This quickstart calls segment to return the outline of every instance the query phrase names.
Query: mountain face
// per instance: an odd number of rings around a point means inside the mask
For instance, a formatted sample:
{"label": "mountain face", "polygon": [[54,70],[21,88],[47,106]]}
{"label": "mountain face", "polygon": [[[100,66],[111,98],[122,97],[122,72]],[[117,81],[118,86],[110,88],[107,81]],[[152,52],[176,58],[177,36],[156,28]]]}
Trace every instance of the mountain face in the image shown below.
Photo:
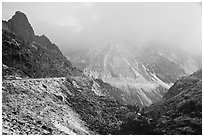
{"label": "mountain face", "polygon": [[39,78],[40,77],[52,77],[65,76],[68,74],[70,74],[73,69],[70,61],[69,61],[64,57],[59,49],[55,44],[51,43],[47,37],[43,35],[41,36],[36,36],[25,14],[19,11],[17,11],[14,16],[10,20],[2,22],[3,26],[2,31],[2,61],[4,65],[15,68],[23,72],[29,77]]}
{"label": "mountain face", "polygon": [[139,111],[138,107],[125,105],[126,103],[122,98],[122,92],[120,89],[113,87],[109,84],[104,82],[100,79],[96,79],[90,78],[83,74],[83,72],[72,66],[71,62],[64,57],[58,47],[54,44],[44,35],[40,36],[33,35],[33,30],[24,14],[17,11],[10,21],[2,21],[2,72],[3,76],[2,83],[2,134],[18,134],[40,134],[56,134],[82,135],[91,134],[114,134],[124,122],[126,115],[130,110]]}
{"label": "mountain face", "polygon": [[163,101],[156,105],[151,106],[146,112],[147,117],[152,119],[153,121],[151,122],[155,127],[154,131],[159,133],[157,134],[202,134],[202,70],[200,70],[187,77],[185,77],[177,81],[169,90],[165,95]]}
{"label": "mountain face", "polygon": [[[85,72],[83,72],[72,66],[71,62],[64,57],[58,47],[54,44],[45,36],[36,36],[25,15],[18,11],[11,20],[2,22],[2,134],[5,135],[32,135],[36,134],[41,135],[75,135],[116,134],[198,134],[202,134],[202,70],[198,71],[191,75],[177,80],[180,77],[195,69],[194,61],[187,55],[178,50],[171,51],[168,49],[162,51],[160,47],[153,50],[149,47],[141,48],[124,41],[108,41],[100,43],[97,47],[73,53],[71,60]],[[174,82],[172,87],[168,90],[169,86]],[[136,106],[144,107],[142,109]],[[9,25],[9,22],[14,25]],[[149,105],[154,102],[156,103]]]}
{"label": "mountain face", "polygon": [[11,17],[13,18],[7,21],[9,22],[5,23],[5,27],[6,25],[8,29],[9,30],[17,35],[21,38],[24,40],[22,41],[28,42],[32,42],[33,38],[35,34],[34,35],[34,31],[32,27],[28,21],[28,20],[25,14],[19,11],[17,11],[13,17]]}
{"label": "mountain face", "polygon": [[127,41],[119,40],[110,40],[106,41],[100,42],[93,44],[94,46],[88,49],[85,49],[71,53],[68,57],[74,66],[82,70],[88,76],[101,79],[106,82],[124,91],[123,93],[123,97],[127,104],[135,104],[141,107],[149,105],[162,99],[163,96],[171,85],[177,80],[182,77],[197,70],[198,69],[195,61],[186,53],[180,50],[174,49],[176,50],[166,49],[157,43],[153,43],[150,45],[142,48],[131,43]]}
{"label": "mountain face", "polygon": [[191,75],[176,81],[172,87],[168,91],[164,96],[162,100],[144,109],[139,117],[134,114],[129,115],[127,121],[121,126],[121,130],[117,134],[148,134],[171,135],[202,135],[202,70],[199,70]]}

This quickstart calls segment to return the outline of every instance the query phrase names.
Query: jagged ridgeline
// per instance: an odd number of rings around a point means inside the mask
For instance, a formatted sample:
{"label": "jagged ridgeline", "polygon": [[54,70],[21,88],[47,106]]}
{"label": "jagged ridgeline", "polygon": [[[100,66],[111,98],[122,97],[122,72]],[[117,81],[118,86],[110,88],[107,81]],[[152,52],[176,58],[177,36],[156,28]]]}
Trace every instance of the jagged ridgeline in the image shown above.
{"label": "jagged ridgeline", "polygon": [[[81,64],[76,61],[75,64],[84,65],[83,71],[73,67],[70,61],[63,55],[58,47],[54,44],[44,35],[40,36],[36,36],[33,29],[24,13],[17,11],[13,17],[7,21],[2,21],[2,101],[2,134],[13,135],[27,134],[31,135],[35,134],[42,135],[64,135],[117,134],[202,134],[202,69],[187,77],[180,78],[196,68],[194,65],[189,68],[185,63],[178,66],[179,60],[174,60],[169,64],[169,60],[174,59],[169,55],[168,59],[161,60],[163,52],[156,56],[152,53],[150,48],[147,52],[141,52],[143,56],[137,57],[138,63],[126,56],[129,55],[129,51],[121,52],[122,46],[116,42],[109,42],[111,46],[105,48],[104,52],[97,53],[102,61],[98,61],[98,58],[92,58],[97,66],[93,67],[92,64]],[[128,80],[129,87],[123,86],[117,79]],[[144,57],[148,54],[155,57],[152,61]],[[92,52],[89,51],[85,59],[89,60]],[[99,65],[104,73],[100,74],[97,71]],[[167,84],[174,83],[168,91]],[[111,66],[109,60],[116,63]],[[174,66],[171,71],[168,66]],[[93,77],[93,75],[101,75],[98,77]],[[149,91],[144,87],[150,87]],[[124,66],[119,71],[120,66]],[[158,102],[152,105],[150,105],[154,102]],[[142,109],[136,106],[142,106]],[[101,64],[98,62],[106,62]],[[126,91],[130,91],[128,95]],[[151,90],[156,88],[158,90]],[[171,76],[171,72],[174,72]]]}
{"label": "jagged ridgeline", "polygon": [[[64,57],[58,47],[54,44],[45,36],[36,36],[25,14],[21,12],[17,11],[13,17],[7,21],[3,21],[2,38],[2,57],[3,61],[2,68],[3,75],[2,94],[2,120],[3,134],[114,134],[125,120],[126,114],[130,112],[128,106],[124,106],[125,102],[120,98],[121,90],[113,87],[99,79],[93,79],[86,76],[79,70],[72,66],[69,60]],[[130,106],[131,110],[138,111],[139,109],[134,106]]]}
{"label": "jagged ridgeline", "polygon": [[20,76],[26,76],[34,78],[47,77],[54,77],[65,76],[68,74],[72,73],[73,68],[69,60],[64,57],[59,49],[55,44],[51,43],[49,39],[44,35],[40,36],[34,35],[34,31],[27,18],[25,14],[19,11],[17,11],[14,16],[10,20],[1,22],[3,27],[2,30],[2,61],[4,65],[15,68],[23,72],[25,75]]}
{"label": "jagged ridgeline", "polygon": [[161,100],[163,96],[174,82],[184,76],[191,74],[199,69],[198,65],[193,57],[184,51],[178,48],[174,47],[175,48],[168,47],[156,41],[150,42],[145,44],[134,42],[134,43],[126,40],[113,38],[114,39],[104,39],[94,42],[90,47],[78,50],[73,52],[68,55],[68,57],[72,63],[74,65],[81,69],[88,76],[101,79],[115,87],[119,88],[123,91],[122,95],[127,104],[135,104],[141,107],[149,106],[151,104]]}

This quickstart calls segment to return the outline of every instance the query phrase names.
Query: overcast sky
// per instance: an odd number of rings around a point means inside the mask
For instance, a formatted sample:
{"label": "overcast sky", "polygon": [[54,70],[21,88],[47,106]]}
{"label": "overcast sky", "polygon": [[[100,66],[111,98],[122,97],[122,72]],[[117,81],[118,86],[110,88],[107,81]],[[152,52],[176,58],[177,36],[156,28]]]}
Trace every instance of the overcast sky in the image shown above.
{"label": "overcast sky", "polygon": [[2,16],[3,20],[7,20],[11,18],[17,10],[24,12],[27,16],[36,34],[39,35],[45,34],[53,43],[57,44],[64,54],[68,53],[71,50],[86,46],[95,41],[105,38],[110,38],[115,37],[129,40],[133,42],[138,41],[142,44],[151,40],[157,40],[168,45],[174,46],[178,46],[193,54],[202,52],[202,11],[200,3],[14,3],[8,2],[10,3],[3,3],[3,9]]}

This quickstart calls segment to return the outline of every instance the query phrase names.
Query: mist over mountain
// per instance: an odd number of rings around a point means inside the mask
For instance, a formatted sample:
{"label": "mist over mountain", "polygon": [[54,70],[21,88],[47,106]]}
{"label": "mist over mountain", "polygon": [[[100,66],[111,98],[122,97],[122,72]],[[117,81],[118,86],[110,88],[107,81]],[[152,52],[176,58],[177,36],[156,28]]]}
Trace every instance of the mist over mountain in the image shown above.
{"label": "mist over mountain", "polygon": [[138,41],[142,44],[148,43],[150,41],[155,40],[163,44],[163,46],[182,48],[191,54],[201,54],[202,42],[201,44],[202,22],[201,7],[200,3],[111,3],[85,3],[3,3],[3,20],[9,20],[15,11],[19,10],[26,13],[32,25],[35,29],[35,33],[38,35],[46,34],[53,42],[57,44],[64,54],[66,56],[71,51],[85,47],[89,47],[93,43],[105,38],[113,38],[125,39],[134,43],[136,45]]}
{"label": "mist over mountain", "polygon": [[163,96],[175,81],[196,71],[200,68],[200,64],[190,55],[186,52],[178,48],[163,47],[161,43],[154,41],[146,45],[141,47],[140,45],[136,46],[132,43],[126,40],[118,39],[104,39],[95,43],[89,48],[85,48],[81,50],[75,51],[66,57],[72,62],[72,64],[84,72],[87,76],[92,77],[96,79],[101,79],[115,87],[120,88],[123,92],[122,97],[124,101],[128,104],[135,105],[142,107],[151,105],[153,103],[161,100]]}
{"label": "mist over mountain", "polygon": [[202,135],[202,58],[200,33],[200,3],[9,3],[3,2],[2,36],[2,135],[9,135],[131,135]]}

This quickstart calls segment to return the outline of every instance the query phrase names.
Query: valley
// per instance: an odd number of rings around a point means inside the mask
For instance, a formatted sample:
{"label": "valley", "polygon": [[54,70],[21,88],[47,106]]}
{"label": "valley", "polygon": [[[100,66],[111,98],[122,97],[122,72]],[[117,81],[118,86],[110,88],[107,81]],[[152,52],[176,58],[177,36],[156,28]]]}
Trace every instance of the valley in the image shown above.
{"label": "valley", "polygon": [[43,35],[40,36],[36,35],[24,12],[16,11],[12,18],[7,21],[2,21],[2,134],[5,135],[134,135],[202,135],[202,70],[194,59],[188,54],[178,49],[161,48],[158,43],[143,47],[137,46],[126,40],[118,40],[110,39],[94,43],[90,48],[79,50],[72,53],[65,57],[57,46],[49,40],[47,36]]}

